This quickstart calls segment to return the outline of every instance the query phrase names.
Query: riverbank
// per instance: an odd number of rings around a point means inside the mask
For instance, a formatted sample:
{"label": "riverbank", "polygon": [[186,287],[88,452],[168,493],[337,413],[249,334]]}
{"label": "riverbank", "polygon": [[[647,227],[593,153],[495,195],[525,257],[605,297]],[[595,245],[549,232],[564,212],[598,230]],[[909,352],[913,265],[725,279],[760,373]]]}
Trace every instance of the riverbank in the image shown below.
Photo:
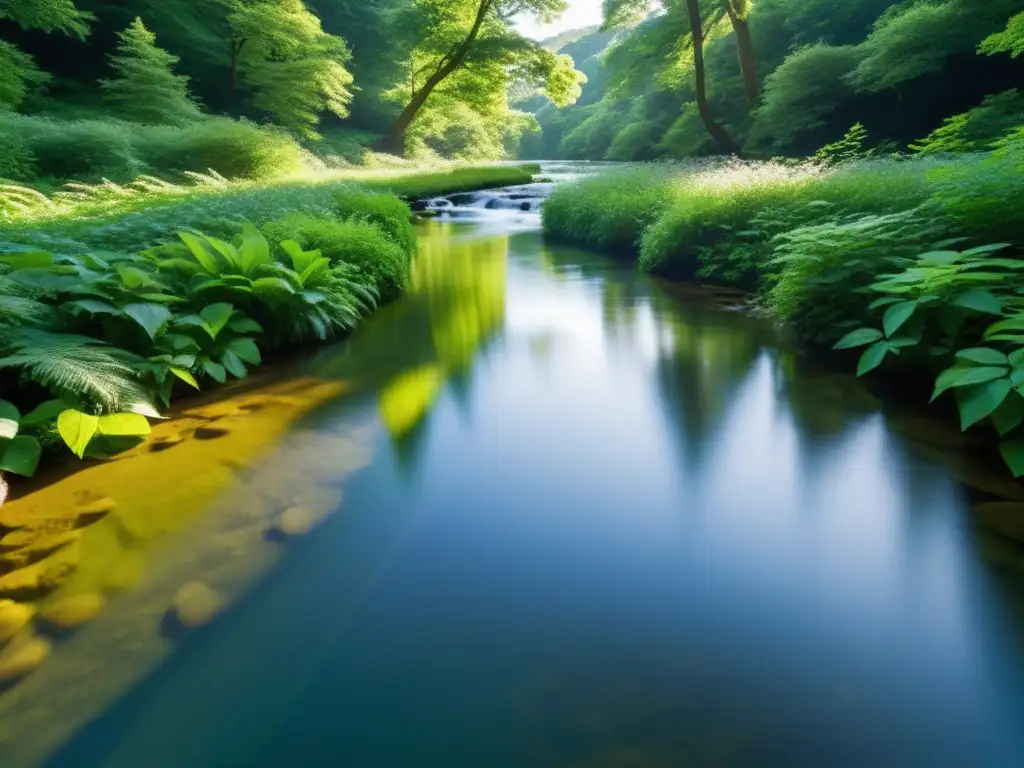
{"label": "riverbank", "polygon": [[19,475],[33,475],[43,449],[66,446],[80,457],[113,455],[150,434],[148,421],[183,394],[245,377],[275,350],[331,339],[349,332],[379,305],[394,299],[405,290],[416,245],[408,199],[530,182],[534,166],[483,166],[421,172],[360,170],[266,184],[209,181],[190,188],[99,185],[77,199],[48,199],[0,223],[0,369],[5,444],[0,455],[0,469]]}
{"label": "riverbank", "polygon": [[1024,286],[1024,176],[1024,134],[1010,136],[993,152],[955,156],[872,159],[831,167],[812,164],[709,161],[702,164],[636,166],[604,174],[556,189],[544,209],[544,232],[552,240],[593,248],[638,262],[642,269],[676,280],[693,280],[743,288],[756,294],[758,303],[801,342],[813,346],[863,350],[856,370],[864,376],[884,364],[936,379],[934,398],[955,389],[963,428],[989,424],[999,434],[1002,457],[1016,476],[1024,476],[1024,445],[1019,428],[1024,418],[1024,399],[1016,387],[1024,375],[1024,307],[1019,292]]}

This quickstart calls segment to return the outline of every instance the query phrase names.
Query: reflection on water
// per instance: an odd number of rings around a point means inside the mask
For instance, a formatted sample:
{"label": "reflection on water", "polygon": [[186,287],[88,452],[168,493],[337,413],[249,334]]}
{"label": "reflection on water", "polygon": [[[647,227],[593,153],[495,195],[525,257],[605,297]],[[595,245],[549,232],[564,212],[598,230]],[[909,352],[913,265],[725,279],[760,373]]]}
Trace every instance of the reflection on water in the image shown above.
{"label": "reflection on water", "polygon": [[[318,353],[305,367],[312,381],[340,383],[257,467],[265,485],[284,485],[284,504],[310,504],[287,479],[309,462],[302,484],[323,489],[325,506],[338,506],[339,481],[357,462],[343,461],[346,430],[359,423],[374,461],[345,483],[341,511],[285,552],[279,565],[213,624],[181,639],[162,665],[77,715],[78,731],[58,748],[37,749],[47,766],[422,766],[1017,765],[1024,750],[1024,573],[1020,547],[974,526],[969,507],[980,500],[986,520],[1005,520],[1011,509],[990,502],[1019,492],[955,442],[912,414],[889,414],[850,377],[835,375],[781,345],[772,328],[698,291],[672,291],[631,270],[577,250],[546,247],[534,230],[433,223],[426,225],[410,295],[381,311],[352,342]],[[241,486],[218,498],[239,508],[272,494]],[[112,658],[95,655],[96,670],[117,669]],[[969,493],[949,469],[969,469]]]}

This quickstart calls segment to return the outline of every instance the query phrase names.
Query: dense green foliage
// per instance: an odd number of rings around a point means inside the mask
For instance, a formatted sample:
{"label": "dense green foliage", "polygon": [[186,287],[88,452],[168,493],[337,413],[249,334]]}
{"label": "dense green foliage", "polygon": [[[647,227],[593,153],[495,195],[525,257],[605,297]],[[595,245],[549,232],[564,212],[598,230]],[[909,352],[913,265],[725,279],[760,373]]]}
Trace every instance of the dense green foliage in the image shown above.
{"label": "dense green foliage", "polygon": [[[822,0],[763,0],[742,4],[725,0],[701,0],[697,4],[704,22],[708,114],[750,155],[808,156],[822,145],[839,140],[855,122],[864,125],[870,146],[906,148],[950,119],[1019,84],[1024,71],[1020,60],[1023,0],[852,0],[839,4]],[[588,83],[577,106],[558,112],[532,104],[544,134],[524,143],[522,156],[620,160],[678,159],[722,152],[698,114],[690,27],[685,0],[609,0],[605,6],[610,33],[590,30],[582,37],[556,40],[566,52],[586,51]],[[760,91],[753,93],[743,69],[737,13],[745,19]]]}

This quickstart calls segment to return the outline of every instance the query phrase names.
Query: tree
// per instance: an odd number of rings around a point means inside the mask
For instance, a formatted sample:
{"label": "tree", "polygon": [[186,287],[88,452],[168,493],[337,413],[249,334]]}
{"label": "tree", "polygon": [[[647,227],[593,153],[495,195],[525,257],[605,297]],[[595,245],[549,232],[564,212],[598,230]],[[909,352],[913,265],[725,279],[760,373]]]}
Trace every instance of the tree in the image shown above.
{"label": "tree", "polygon": [[347,116],[353,78],[344,65],[351,55],[344,40],[323,31],[319,18],[308,10],[301,0],[230,0],[232,10],[228,17],[230,29],[230,63],[229,106],[233,99],[239,77],[254,92],[253,105],[272,115],[276,121],[303,137],[318,138],[315,128],[323,112],[330,112],[340,117]]}
{"label": "tree", "polygon": [[545,94],[556,104],[564,106],[572,103],[580,94],[579,77],[568,76],[566,61],[513,31],[514,17],[522,13],[532,13],[545,20],[551,20],[566,8],[565,0],[473,0],[472,4],[456,0],[413,0],[401,26],[413,31],[409,62],[409,100],[393,126],[375,147],[379,151],[400,154],[404,151],[407,132],[436,91],[451,78],[468,67],[479,68],[499,64],[506,69],[515,71],[516,78],[543,85]]}
{"label": "tree", "polygon": [[[711,27],[727,13],[737,23],[741,23],[745,32],[745,48],[741,46],[741,70],[745,58],[747,63],[744,79],[748,99],[756,99],[756,87],[752,89],[750,83],[751,78],[756,84],[756,71],[753,65],[753,48],[746,21],[747,3],[743,0],[716,0],[711,5],[711,10],[703,16],[699,0],[685,0],[685,8],[689,24],[690,46],[692,50],[695,98],[698,113],[707,131],[721,148],[731,154],[740,154],[739,146],[722,125],[715,121],[708,104],[704,55],[705,29]],[[635,23],[650,11],[653,4],[652,0],[604,0],[606,26]]]}
{"label": "tree", "polygon": [[754,46],[749,24],[750,0],[725,0],[727,14],[730,20],[735,37],[741,73],[748,102],[752,105],[756,103],[760,94],[760,85],[757,73],[757,64]]}
{"label": "tree", "polygon": [[156,36],[146,28],[140,18],[136,18],[131,25],[120,33],[117,52],[109,57],[112,68],[119,74],[116,79],[100,81],[106,97],[119,113],[132,121],[151,124],[185,124],[200,117],[199,109],[188,91],[188,78],[174,73],[174,67],[180,59],[156,46]]}
{"label": "tree", "polygon": [[88,23],[94,18],[91,14],[78,10],[72,0],[0,0],[0,19],[9,19],[26,29],[39,29],[48,33],[57,31],[84,39],[88,32]]}
{"label": "tree", "polygon": [[978,52],[989,55],[1007,52],[1015,59],[1024,52],[1024,12],[1011,17],[1005,30],[991,35],[982,42]]}
{"label": "tree", "polygon": [[0,109],[16,109],[31,89],[41,86],[50,80],[50,76],[37,68],[32,57],[26,54],[10,43],[0,41]]}

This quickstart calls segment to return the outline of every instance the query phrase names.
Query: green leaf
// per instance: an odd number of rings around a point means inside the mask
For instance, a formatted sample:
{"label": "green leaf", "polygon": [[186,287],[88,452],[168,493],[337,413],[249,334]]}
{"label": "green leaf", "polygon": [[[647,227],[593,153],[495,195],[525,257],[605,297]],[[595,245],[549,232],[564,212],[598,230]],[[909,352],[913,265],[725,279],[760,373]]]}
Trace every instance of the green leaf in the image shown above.
{"label": "green leaf", "polygon": [[144,416],[134,413],[118,413],[105,415],[99,417],[97,433],[106,436],[144,436],[150,434],[151,430],[150,424]]}
{"label": "green leaf", "polygon": [[977,347],[963,350],[956,353],[956,358],[984,365],[1004,366],[1010,364],[1007,355],[994,349],[983,347]]}
{"label": "green leaf", "polygon": [[216,275],[222,271],[222,265],[220,259],[212,252],[204,240],[190,233],[184,232],[179,232],[179,236],[202,268],[209,274]]}
{"label": "green leaf", "polygon": [[122,310],[144,329],[152,340],[155,340],[170,318],[172,313],[167,307],[156,304],[128,304]]}
{"label": "green leaf", "polygon": [[60,414],[57,421],[58,431],[61,437],[76,456],[83,457],[89,442],[96,433],[99,425],[99,417],[69,408]]}
{"label": "green leaf", "polygon": [[961,429],[965,430],[989,416],[1004,402],[1011,391],[1011,385],[1009,379],[1001,378],[996,380],[960,391],[958,401],[961,419]]}
{"label": "green leaf", "polygon": [[995,243],[976,247],[963,251],[963,255],[968,256],[982,255],[1002,250],[1013,245],[1010,243]]}
{"label": "green leaf", "polygon": [[22,426],[34,426],[48,422],[54,419],[63,411],[68,409],[68,404],[64,401],[59,399],[55,399],[44,402],[31,411],[22,418]]}
{"label": "green leaf", "polygon": [[873,328],[862,328],[849,333],[837,342],[833,348],[837,350],[854,348],[871,344],[884,338],[883,332]]}
{"label": "green leaf", "polygon": [[976,385],[1002,378],[1008,378],[1009,369],[1005,367],[983,367],[956,367],[948,369],[939,374],[931,400],[933,401],[948,389]]}
{"label": "green leaf", "polygon": [[244,274],[248,274],[257,266],[268,264],[272,261],[269,243],[256,227],[247,221],[243,226],[241,237],[241,245],[238,251],[240,268]]}
{"label": "green leaf", "polygon": [[218,335],[230,319],[234,311],[234,307],[230,304],[226,303],[216,303],[203,308],[200,313],[200,316],[206,324],[206,329],[213,339],[216,339]]}
{"label": "green leaf", "polygon": [[263,333],[263,328],[259,323],[252,319],[247,317],[231,320],[227,326],[232,330],[238,333]]}
{"label": "green leaf", "polygon": [[224,351],[221,357],[220,362],[229,373],[237,378],[241,379],[247,377],[248,371],[241,359],[232,351],[229,349]]}
{"label": "green leaf", "polygon": [[62,306],[83,310],[91,314],[105,314],[116,315],[120,314],[120,310],[112,304],[94,299],[82,299],[68,302]]}
{"label": "green leaf", "polygon": [[257,346],[252,339],[244,338],[233,339],[227,346],[233,352],[242,360],[253,365],[259,365],[262,361],[261,355]]}
{"label": "green leaf", "polygon": [[205,357],[202,361],[202,367],[206,374],[219,383],[224,384],[227,379],[226,371],[224,366]]}
{"label": "green leaf", "polygon": [[876,299],[869,305],[868,309],[871,310],[897,303],[902,300],[900,298],[891,296],[889,297],[884,297]]}
{"label": "green leaf", "polygon": [[1008,319],[994,323],[987,328],[984,335],[987,337],[1006,331],[1024,331],[1024,315],[1019,314]]}
{"label": "green leaf", "polygon": [[4,400],[0,400],[0,438],[13,439],[18,433],[21,420],[21,415],[18,409],[11,403]]}
{"label": "green leaf", "polygon": [[952,300],[951,304],[981,313],[999,315],[1003,313],[1003,302],[986,288],[971,288],[961,293]]}
{"label": "green leaf", "polygon": [[884,360],[891,348],[883,341],[881,341],[867,348],[862,355],[858,363],[857,376],[862,376],[878,367]]}
{"label": "green leaf", "polygon": [[992,422],[1000,436],[1004,436],[1018,427],[1024,420],[1024,402],[1018,392],[1012,392],[991,415]]}
{"label": "green leaf", "polygon": [[918,301],[907,301],[889,306],[883,317],[883,328],[887,337],[891,337],[911,318],[918,306]]}
{"label": "green leaf", "polygon": [[925,253],[918,256],[919,262],[931,266],[944,266],[956,263],[964,256],[961,252],[948,250],[937,250]]}
{"label": "green leaf", "polygon": [[1011,470],[1015,477],[1019,477],[1024,476],[1024,439],[1017,439],[1015,440],[1005,441],[1000,444],[1000,451],[1006,464]]}
{"label": "green leaf", "polygon": [[1020,348],[1009,354],[1008,359],[1009,364],[1014,367],[1020,366],[1024,361],[1024,348]]}
{"label": "green leaf", "polygon": [[31,269],[44,269],[50,267],[54,264],[54,258],[52,254],[44,251],[29,251],[25,252],[9,253],[0,255],[0,264],[7,264],[12,270]]}
{"label": "green leaf", "polygon": [[41,447],[39,443],[34,437],[22,435],[13,438],[5,445],[0,442],[0,470],[5,470],[23,476],[29,477],[34,475],[39,463],[41,455]]}
{"label": "green leaf", "polygon": [[196,390],[200,390],[200,386],[195,378],[188,370],[173,366],[168,369],[173,375],[191,386]]}

